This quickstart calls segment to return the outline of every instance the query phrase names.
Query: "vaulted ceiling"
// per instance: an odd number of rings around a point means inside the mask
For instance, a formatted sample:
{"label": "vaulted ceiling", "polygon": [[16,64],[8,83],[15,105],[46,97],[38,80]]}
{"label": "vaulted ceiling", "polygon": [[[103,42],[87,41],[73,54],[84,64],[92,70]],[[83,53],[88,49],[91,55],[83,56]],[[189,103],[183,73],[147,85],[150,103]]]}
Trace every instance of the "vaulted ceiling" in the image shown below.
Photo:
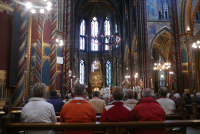
{"label": "vaulted ceiling", "polygon": [[170,52],[171,44],[171,36],[168,32],[164,31],[164,32],[160,34],[160,37],[159,35],[154,43],[153,49],[157,51],[162,57],[165,62],[167,62],[168,60],[168,63],[171,59],[170,58],[170,54],[171,50]]}
{"label": "vaulted ceiling", "polygon": [[96,16],[98,19],[99,20],[105,19],[105,17],[113,18],[116,22],[118,18],[119,20],[120,18],[119,8],[117,4],[114,0],[81,0],[80,1],[76,3],[76,7],[75,14],[76,17],[86,18],[92,16],[90,17]]}

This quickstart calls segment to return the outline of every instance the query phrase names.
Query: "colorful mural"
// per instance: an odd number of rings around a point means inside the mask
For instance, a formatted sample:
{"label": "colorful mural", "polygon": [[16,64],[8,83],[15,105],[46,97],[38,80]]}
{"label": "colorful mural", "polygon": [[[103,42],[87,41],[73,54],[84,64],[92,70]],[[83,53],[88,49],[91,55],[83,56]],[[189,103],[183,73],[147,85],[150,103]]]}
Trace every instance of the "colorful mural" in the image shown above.
{"label": "colorful mural", "polygon": [[146,6],[147,8],[147,19],[150,20],[158,20],[158,13],[157,4],[157,0],[147,0]]}
{"label": "colorful mural", "polygon": [[147,26],[148,32],[148,44],[151,44],[151,42],[153,38],[159,30],[160,30],[164,27],[168,27],[169,28],[170,27],[170,23],[168,22],[148,22]]}

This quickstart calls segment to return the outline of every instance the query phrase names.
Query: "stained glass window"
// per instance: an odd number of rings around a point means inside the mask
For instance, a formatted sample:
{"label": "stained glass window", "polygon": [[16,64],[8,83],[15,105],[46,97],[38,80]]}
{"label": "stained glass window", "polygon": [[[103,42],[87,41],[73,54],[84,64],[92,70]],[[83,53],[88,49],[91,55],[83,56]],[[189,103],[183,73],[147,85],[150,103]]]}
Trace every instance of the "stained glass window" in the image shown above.
{"label": "stained glass window", "polygon": [[168,14],[169,6],[168,8],[169,4],[168,0],[159,0],[157,1],[158,3],[158,7],[159,15],[159,19],[169,19],[169,12]]}
{"label": "stained glass window", "polygon": [[110,64],[109,59],[106,63],[106,83],[110,88],[111,84],[111,62]]}
{"label": "stained glass window", "polygon": [[94,38],[97,37],[98,33],[98,22],[96,17],[93,17],[93,19],[91,23],[91,38],[92,36],[91,41],[91,51],[98,51],[98,39],[95,40]]}
{"label": "stained glass window", "polygon": [[[104,23],[104,30],[105,36],[109,37],[107,38],[105,38],[105,43],[109,43],[110,31],[110,23],[108,19],[108,17],[106,17],[106,19]],[[109,50],[109,45],[105,45],[105,50]]]}
{"label": "stained glass window", "polygon": [[[117,27],[118,29],[116,22],[115,24],[115,34],[119,33],[118,32],[118,30]],[[118,44],[116,44],[116,48],[118,48]],[[115,38],[116,40],[117,43],[118,38]]]}
{"label": "stained glass window", "polygon": [[116,59],[116,82],[117,84],[115,85],[119,86],[119,82],[118,75],[119,72],[117,71],[119,70],[118,67],[118,59]]}
{"label": "stained glass window", "polygon": [[81,50],[85,50],[85,43],[86,39],[85,32],[85,20],[82,20],[80,27],[80,48]]}
{"label": "stained glass window", "polygon": [[82,59],[80,62],[80,84],[84,84],[85,73],[84,69],[85,71],[84,61]]}

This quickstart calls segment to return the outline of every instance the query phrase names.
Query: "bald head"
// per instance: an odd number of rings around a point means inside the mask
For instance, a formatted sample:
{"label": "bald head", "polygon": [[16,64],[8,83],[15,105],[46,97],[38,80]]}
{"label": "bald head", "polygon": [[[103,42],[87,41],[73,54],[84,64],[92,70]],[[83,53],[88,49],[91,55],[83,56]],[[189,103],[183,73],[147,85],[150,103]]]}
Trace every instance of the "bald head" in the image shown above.
{"label": "bald head", "polygon": [[129,99],[133,99],[134,97],[134,93],[132,89],[128,89],[126,93],[127,98]]}
{"label": "bald head", "polygon": [[147,88],[142,91],[142,96],[145,97],[153,97],[153,91],[149,88]]}
{"label": "bald head", "polygon": [[160,87],[158,92],[159,92],[160,95],[164,98],[165,98],[168,92],[166,87]]}

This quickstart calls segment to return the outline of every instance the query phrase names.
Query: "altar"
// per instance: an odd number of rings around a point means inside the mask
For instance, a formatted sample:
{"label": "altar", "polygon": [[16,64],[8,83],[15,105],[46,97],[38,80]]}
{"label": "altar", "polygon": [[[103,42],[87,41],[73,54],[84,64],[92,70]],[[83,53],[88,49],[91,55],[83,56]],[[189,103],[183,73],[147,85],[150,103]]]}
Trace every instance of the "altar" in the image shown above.
{"label": "altar", "polygon": [[103,81],[103,77],[101,67],[100,61],[97,61],[95,60],[92,65],[91,73],[90,74],[89,79],[90,77],[89,81],[90,79],[90,84],[92,88],[92,92],[96,91],[100,91],[100,90],[102,86]]}

